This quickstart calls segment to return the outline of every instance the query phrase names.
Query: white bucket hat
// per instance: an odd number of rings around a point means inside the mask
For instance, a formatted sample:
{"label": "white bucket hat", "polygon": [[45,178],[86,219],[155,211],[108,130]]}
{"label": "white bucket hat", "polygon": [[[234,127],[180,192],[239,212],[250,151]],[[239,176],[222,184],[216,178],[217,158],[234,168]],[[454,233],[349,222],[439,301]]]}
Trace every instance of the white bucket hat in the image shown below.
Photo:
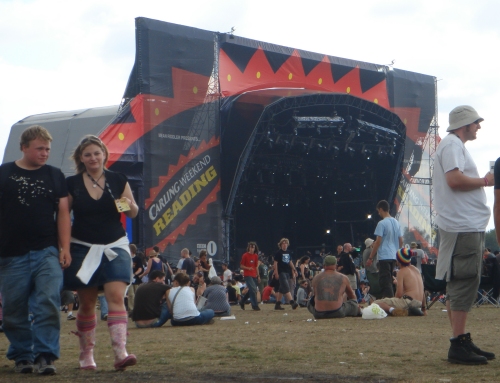
{"label": "white bucket hat", "polygon": [[370,247],[373,244],[374,240],[370,238],[367,238],[365,241],[365,245],[366,247]]}
{"label": "white bucket hat", "polygon": [[484,119],[478,115],[477,111],[473,107],[465,105],[461,105],[463,106],[458,106],[453,109],[449,114],[449,126],[447,129],[447,133],[457,129],[470,124],[476,121],[479,122],[484,121]]}

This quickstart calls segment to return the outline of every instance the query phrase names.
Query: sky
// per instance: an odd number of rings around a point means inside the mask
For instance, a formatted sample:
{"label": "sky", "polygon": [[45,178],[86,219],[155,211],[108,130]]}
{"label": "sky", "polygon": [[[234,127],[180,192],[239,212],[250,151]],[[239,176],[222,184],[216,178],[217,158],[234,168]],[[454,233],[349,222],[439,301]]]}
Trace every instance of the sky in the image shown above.
{"label": "sky", "polygon": [[[470,1],[458,0],[415,0],[409,1],[391,0],[324,1],[200,0],[167,1],[91,0],[77,2],[61,0],[0,0],[0,154],[2,158],[11,126],[28,115],[119,104],[134,62],[135,48],[135,17],[146,17],[213,31],[228,32],[235,26],[235,34],[243,37],[340,57],[384,65],[396,60],[393,67],[434,76],[438,81],[439,134],[445,136],[449,111],[458,105],[472,105],[485,120],[476,140],[465,144],[476,163],[481,177],[489,170],[489,162],[499,158],[500,119],[498,103],[500,99],[500,74],[495,73],[500,59],[500,24],[497,19],[500,9],[500,2],[493,0]],[[493,206],[493,188],[487,188],[488,204]],[[487,229],[494,228],[492,218]]]}

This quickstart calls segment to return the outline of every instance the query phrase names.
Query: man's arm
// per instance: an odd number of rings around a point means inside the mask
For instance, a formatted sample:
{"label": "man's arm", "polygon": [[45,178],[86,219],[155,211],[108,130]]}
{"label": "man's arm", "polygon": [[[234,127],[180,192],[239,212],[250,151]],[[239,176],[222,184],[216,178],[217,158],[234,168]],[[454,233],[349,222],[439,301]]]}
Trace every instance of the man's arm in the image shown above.
{"label": "man's arm", "polygon": [[399,247],[402,248],[403,246],[403,238],[401,235],[399,238]]}
{"label": "man's arm", "polygon": [[500,189],[495,189],[494,192],[494,206],[493,208],[494,222],[496,233],[497,243],[499,243],[500,245]]}
{"label": "man's arm", "polygon": [[475,178],[464,175],[457,167],[445,174],[447,184],[452,190],[468,191],[476,189],[487,186],[494,186],[494,175],[489,172],[482,178]]}
{"label": "man's arm", "polygon": [[273,274],[277,280],[278,278],[279,280],[278,268],[276,259],[273,264],[273,268],[274,272]]}
{"label": "man's arm", "polygon": [[[377,252],[380,245],[382,241],[382,237],[378,236],[377,237],[374,243],[373,242],[373,246],[369,256],[366,262],[366,266],[368,267],[372,265],[373,261],[372,257],[373,258]],[[402,239],[400,236],[400,241],[402,241]]]}
{"label": "man's arm", "polygon": [[165,294],[165,297],[168,309],[172,316],[173,317],[172,307],[171,303],[169,299],[169,294],[171,290],[167,290]]}
{"label": "man's arm", "polygon": [[290,267],[292,272],[292,278],[294,278],[298,276],[298,274],[294,266],[292,261],[290,261],[289,264]]}
{"label": "man's arm", "polygon": [[348,278],[345,276],[344,275],[343,282],[345,286],[345,292],[348,300],[356,299],[356,296],[350,285]]}
{"label": "man's arm", "polygon": [[240,268],[244,270],[253,270],[253,268],[251,267],[247,267],[245,264],[247,260],[247,258],[244,254],[243,256],[240,263]]}
{"label": "man's arm", "polygon": [[60,255],[59,255],[61,267],[64,269],[70,266],[71,262],[70,248],[71,226],[70,214],[69,209],[69,202],[68,197],[64,197],[59,199],[57,218],[58,237],[58,241],[60,248]]}

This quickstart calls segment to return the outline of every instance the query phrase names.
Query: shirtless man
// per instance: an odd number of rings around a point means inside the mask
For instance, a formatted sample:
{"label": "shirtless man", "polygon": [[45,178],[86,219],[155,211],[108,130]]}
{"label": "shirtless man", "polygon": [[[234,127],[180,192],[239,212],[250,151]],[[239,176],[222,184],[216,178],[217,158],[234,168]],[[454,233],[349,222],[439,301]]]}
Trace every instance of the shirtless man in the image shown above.
{"label": "shirtless man", "polygon": [[[312,299],[308,302],[308,309],[313,315],[315,319],[340,318],[347,316],[359,316],[361,312],[357,303],[355,294],[350,286],[348,278],[344,275],[336,271],[337,260],[335,256],[325,256],[324,263],[324,271],[314,277],[312,283],[314,302],[313,304]],[[344,300],[344,293],[346,294],[347,300]]]}
{"label": "shirtless man", "polygon": [[400,269],[397,275],[397,288],[395,297],[391,298],[385,298],[374,302],[390,315],[395,316],[407,316],[409,311],[415,315],[427,315],[426,309],[423,283],[421,275],[418,269],[411,264],[411,249],[403,248],[397,251],[397,264]]}

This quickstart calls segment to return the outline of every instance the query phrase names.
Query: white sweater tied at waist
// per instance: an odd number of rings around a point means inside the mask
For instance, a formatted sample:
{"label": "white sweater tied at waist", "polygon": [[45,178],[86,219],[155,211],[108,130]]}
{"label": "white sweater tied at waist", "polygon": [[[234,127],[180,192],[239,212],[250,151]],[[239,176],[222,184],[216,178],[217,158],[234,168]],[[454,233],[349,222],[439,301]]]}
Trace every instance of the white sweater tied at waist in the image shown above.
{"label": "white sweater tied at waist", "polygon": [[78,272],[77,276],[83,283],[88,284],[92,276],[100,265],[103,252],[110,261],[114,260],[118,255],[112,248],[120,248],[126,251],[130,256],[129,239],[125,236],[112,243],[108,244],[92,244],[81,241],[71,237],[71,243],[82,245],[90,248],[84,259],[83,263]]}

